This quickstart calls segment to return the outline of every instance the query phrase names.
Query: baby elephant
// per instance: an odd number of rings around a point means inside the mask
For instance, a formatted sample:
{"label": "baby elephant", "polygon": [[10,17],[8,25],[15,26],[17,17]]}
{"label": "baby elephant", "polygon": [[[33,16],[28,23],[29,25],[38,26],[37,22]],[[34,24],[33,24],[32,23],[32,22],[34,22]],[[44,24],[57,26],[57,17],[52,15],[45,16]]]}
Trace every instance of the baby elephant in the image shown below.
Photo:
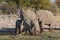
{"label": "baby elephant", "polygon": [[15,34],[16,35],[21,33],[21,28],[22,20],[18,19],[16,22]]}

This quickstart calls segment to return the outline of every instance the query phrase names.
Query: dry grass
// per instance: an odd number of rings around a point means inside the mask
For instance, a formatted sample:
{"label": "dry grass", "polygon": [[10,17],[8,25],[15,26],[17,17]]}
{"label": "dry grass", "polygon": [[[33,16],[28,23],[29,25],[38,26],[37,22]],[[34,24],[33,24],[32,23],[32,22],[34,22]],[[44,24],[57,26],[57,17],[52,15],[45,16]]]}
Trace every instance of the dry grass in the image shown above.
{"label": "dry grass", "polygon": [[10,34],[6,35],[0,35],[0,40],[60,40],[60,32],[58,31],[53,31],[51,32],[44,32],[38,36],[25,35],[19,35],[13,36],[15,35],[8,35]]}

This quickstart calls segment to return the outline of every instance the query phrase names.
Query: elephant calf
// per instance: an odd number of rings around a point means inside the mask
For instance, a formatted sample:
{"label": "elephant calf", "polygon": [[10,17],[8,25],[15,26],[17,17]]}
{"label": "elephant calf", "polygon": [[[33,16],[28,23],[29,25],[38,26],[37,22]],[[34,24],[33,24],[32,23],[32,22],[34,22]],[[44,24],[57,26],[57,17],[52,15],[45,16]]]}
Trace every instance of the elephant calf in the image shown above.
{"label": "elephant calf", "polygon": [[21,28],[22,20],[18,19],[16,22],[15,34],[16,35],[21,33]]}

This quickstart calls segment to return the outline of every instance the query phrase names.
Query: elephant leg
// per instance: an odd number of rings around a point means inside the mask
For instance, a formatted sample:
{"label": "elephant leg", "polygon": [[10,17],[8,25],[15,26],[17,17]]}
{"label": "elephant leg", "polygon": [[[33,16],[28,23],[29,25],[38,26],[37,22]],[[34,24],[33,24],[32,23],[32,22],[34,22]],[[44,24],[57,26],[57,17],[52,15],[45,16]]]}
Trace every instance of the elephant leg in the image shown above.
{"label": "elephant leg", "polygon": [[40,30],[39,24],[37,19],[36,21],[35,19],[34,24],[34,31],[35,33],[33,34],[37,34],[35,35],[39,34]]}
{"label": "elephant leg", "polygon": [[49,31],[53,31],[51,29],[51,24],[47,25],[49,26]]}
{"label": "elephant leg", "polygon": [[27,29],[24,27],[22,30],[23,33],[21,34],[25,34],[23,35],[27,34]]}
{"label": "elephant leg", "polygon": [[24,33],[26,36],[27,32],[27,29],[24,29]]}
{"label": "elephant leg", "polygon": [[15,31],[15,35],[19,34],[18,33],[18,27],[16,25]]}
{"label": "elephant leg", "polygon": [[39,21],[40,31],[41,34],[43,32],[42,21]]}
{"label": "elephant leg", "polygon": [[32,28],[29,28],[28,30],[30,35],[33,35],[32,30]]}
{"label": "elephant leg", "polygon": [[30,31],[29,30],[30,35],[32,35],[34,34]]}
{"label": "elephant leg", "polygon": [[[31,30],[33,25],[31,24],[31,21],[28,19],[24,21],[23,25],[24,25],[24,30],[23,30],[25,33],[28,33],[26,31],[28,31],[30,35],[32,35],[32,31]],[[24,30],[25,30],[25,31]]]}
{"label": "elephant leg", "polygon": [[21,26],[16,26],[15,31],[15,33],[16,35],[21,33]]}
{"label": "elephant leg", "polygon": [[32,31],[29,26],[26,28],[25,29],[25,34],[27,34],[27,30],[31,36],[32,35]]}
{"label": "elephant leg", "polygon": [[16,22],[15,34],[16,34],[16,35],[21,33],[21,28],[22,20],[19,20],[19,18]]}
{"label": "elephant leg", "polygon": [[33,35],[36,35],[36,27],[33,27],[32,29]]}
{"label": "elephant leg", "polygon": [[20,35],[21,31],[21,26],[19,26],[18,28],[18,32]]}
{"label": "elephant leg", "polygon": [[25,29],[21,30],[25,33],[23,34],[27,34],[27,30],[31,36],[32,35],[34,34],[29,30]]}

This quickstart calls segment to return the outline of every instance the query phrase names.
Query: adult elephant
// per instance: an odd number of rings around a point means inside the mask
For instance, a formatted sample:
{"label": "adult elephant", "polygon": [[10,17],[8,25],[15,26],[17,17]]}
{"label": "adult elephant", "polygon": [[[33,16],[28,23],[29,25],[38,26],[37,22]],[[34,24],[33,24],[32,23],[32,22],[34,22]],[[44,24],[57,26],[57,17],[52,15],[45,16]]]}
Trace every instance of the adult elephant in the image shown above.
{"label": "adult elephant", "polygon": [[27,10],[23,10],[24,14],[23,12],[24,21],[23,19],[24,23],[23,21],[25,29],[28,31],[30,32],[28,33],[38,34],[40,31],[40,27],[38,22],[38,18],[36,14],[32,11],[28,9]]}
{"label": "adult elephant", "polygon": [[[53,13],[51,11],[45,10],[40,10],[36,11],[37,16],[39,20],[38,20],[40,25],[41,27],[41,32],[43,32],[43,29],[44,25],[48,25],[49,27],[50,32],[51,30],[52,24],[54,21],[53,22],[54,17]],[[40,23],[41,23],[42,24],[40,24]]]}

